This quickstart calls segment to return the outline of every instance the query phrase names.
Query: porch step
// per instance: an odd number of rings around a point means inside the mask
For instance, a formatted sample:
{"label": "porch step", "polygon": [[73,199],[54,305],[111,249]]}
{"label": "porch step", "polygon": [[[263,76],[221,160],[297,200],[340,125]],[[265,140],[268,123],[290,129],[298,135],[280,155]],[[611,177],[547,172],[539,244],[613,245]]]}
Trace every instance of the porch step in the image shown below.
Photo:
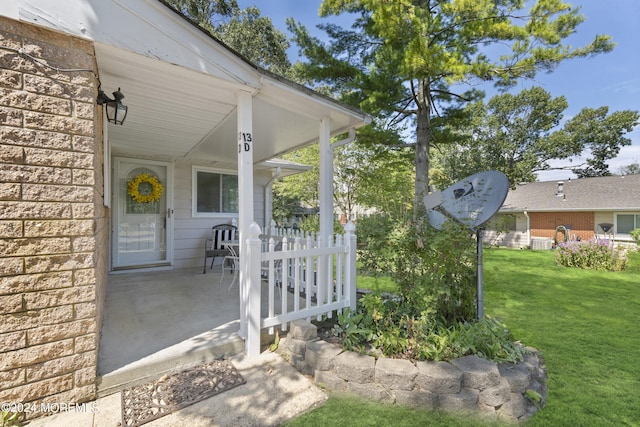
{"label": "porch step", "polygon": [[180,343],[164,349],[127,365],[114,371],[105,374],[98,378],[98,396],[100,397],[112,394],[134,385],[154,379],[166,373],[176,372],[188,367],[207,361],[240,353],[244,351],[244,340],[237,335],[239,328],[239,321],[233,321],[214,329],[193,337]]}

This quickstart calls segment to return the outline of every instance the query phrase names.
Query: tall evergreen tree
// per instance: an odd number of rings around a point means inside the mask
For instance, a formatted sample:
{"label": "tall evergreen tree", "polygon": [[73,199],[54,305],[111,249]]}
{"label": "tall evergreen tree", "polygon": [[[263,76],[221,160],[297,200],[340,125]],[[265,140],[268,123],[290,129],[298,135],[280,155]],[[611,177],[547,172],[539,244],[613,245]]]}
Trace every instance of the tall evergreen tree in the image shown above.
{"label": "tall evergreen tree", "polygon": [[378,117],[381,123],[400,132],[411,127],[415,146],[415,177],[414,204],[418,204],[427,192],[429,183],[430,149],[433,144],[446,142],[447,134],[441,132],[442,120],[460,116],[455,102],[473,100],[473,94],[465,93],[464,88],[488,81],[500,88],[509,88],[522,78],[533,78],[537,73],[553,71],[561,61],[589,56],[609,51],[614,47],[608,36],[598,35],[587,46],[575,48],[563,43],[585,19],[577,8],[558,0],[494,0],[482,1],[446,0],[323,0],[320,11],[323,16],[336,15],[346,12],[356,14],[357,18],[350,30],[331,24],[321,26],[329,36],[329,43],[324,43],[310,35],[307,29],[291,20],[287,22],[305,58],[304,62],[296,64],[296,70],[308,80],[329,87],[342,99]]}

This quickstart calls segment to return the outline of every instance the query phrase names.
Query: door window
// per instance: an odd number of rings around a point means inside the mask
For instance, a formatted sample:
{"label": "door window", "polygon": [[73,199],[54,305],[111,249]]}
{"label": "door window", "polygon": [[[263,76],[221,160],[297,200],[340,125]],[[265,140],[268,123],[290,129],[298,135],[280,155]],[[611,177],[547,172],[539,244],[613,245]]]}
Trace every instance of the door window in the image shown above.
{"label": "door window", "polygon": [[145,160],[115,158],[115,164],[113,208],[112,212],[114,221],[112,263],[114,269],[166,265],[170,264],[170,224],[171,218],[168,214],[168,199],[171,188],[170,164]]}

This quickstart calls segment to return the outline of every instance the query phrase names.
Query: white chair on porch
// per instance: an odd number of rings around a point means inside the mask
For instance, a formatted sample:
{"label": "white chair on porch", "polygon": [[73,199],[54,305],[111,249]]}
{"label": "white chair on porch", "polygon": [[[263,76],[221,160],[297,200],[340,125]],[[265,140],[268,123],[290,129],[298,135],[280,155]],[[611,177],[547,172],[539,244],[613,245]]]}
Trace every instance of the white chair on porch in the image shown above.
{"label": "white chair on porch", "polygon": [[228,269],[233,273],[233,279],[228,289],[230,291],[236,281],[238,277],[239,265],[239,257],[238,252],[239,246],[235,243],[223,242],[223,245],[228,249],[229,254],[225,256],[223,260],[222,267],[221,284],[224,279],[225,270]]}
{"label": "white chair on porch", "polygon": [[[284,281],[283,278],[283,263],[282,259],[277,259],[273,261],[273,266],[275,287],[279,289],[280,295],[282,298],[282,289]],[[269,281],[270,268],[268,260],[261,263],[261,277],[263,281]],[[276,242],[274,242],[273,252],[277,252],[282,251],[282,240],[281,238]],[[267,252],[271,252],[269,245],[269,241],[263,243],[263,251]]]}

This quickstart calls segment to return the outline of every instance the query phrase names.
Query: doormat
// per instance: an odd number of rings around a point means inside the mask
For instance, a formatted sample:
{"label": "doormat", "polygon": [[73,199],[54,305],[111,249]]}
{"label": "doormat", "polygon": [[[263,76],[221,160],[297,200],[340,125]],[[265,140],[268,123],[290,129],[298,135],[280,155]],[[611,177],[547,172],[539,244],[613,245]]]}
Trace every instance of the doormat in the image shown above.
{"label": "doormat", "polygon": [[244,379],[230,362],[223,360],[217,360],[212,362],[196,366],[175,374],[166,375],[154,381],[136,386],[122,391],[122,425],[128,427],[136,427],[201,401],[245,383]]}

